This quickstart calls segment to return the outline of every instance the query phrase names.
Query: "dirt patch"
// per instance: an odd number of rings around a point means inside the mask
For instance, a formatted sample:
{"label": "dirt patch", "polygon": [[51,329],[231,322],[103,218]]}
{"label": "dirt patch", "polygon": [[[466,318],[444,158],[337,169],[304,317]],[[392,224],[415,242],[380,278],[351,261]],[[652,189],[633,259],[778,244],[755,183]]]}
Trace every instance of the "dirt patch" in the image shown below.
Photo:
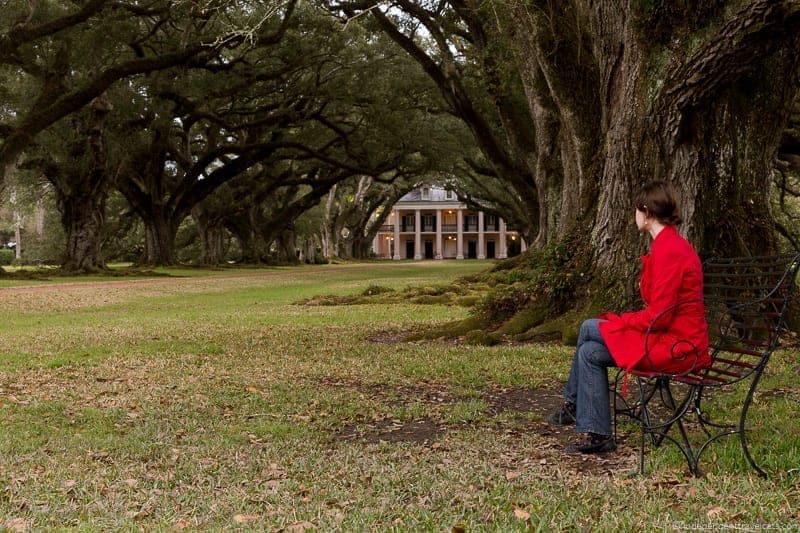
{"label": "dirt patch", "polygon": [[420,444],[432,443],[440,438],[447,430],[445,424],[437,423],[430,419],[424,418],[405,422],[395,419],[386,419],[367,424],[346,426],[337,433],[337,439],[344,440],[356,440],[364,443],[391,442],[404,442]]}
{"label": "dirt patch", "polygon": [[483,392],[483,398],[489,406],[489,414],[493,416],[505,412],[531,413],[542,420],[547,414],[560,408],[563,403],[563,395],[559,392],[550,389],[514,387],[490,388]]}
{"label": "dirt patch", "polygon": [[537,441],[537,446],[528,460],[544,468],[564,469],[587,475],[608,475],[631,470],[636,463],[637,449],[629,445],[627,437],[618,438],[618,449],[614,454],[594,455],[570,455],[563,452],[566,445],[577,438],[573,427],[551,426],[543,421],[546,415],[562,406],[563,398],[560,391],[546,388],[504,387],[497,386],[473,391],[466,397],[446,385],[433,383],[397,386],[382,384],[365,384],[355,381],[324,379],[321,384],[330,387],[343,387],[392,407],[423,403],[432,407],[431,412],[435,412],[435,406],[446,406],[473,399],[483,400],[487,406],[484,419],[474,422],[455,422],[437,419],[434,415],[404,420],[387,413],[373,415],[371,419],[341,427],[332,435],[333,440],[369,444],[381,442],[398,443],[412,443],[436,449],[446,442],[450,432],[471,428],[491,434],[502,434],[514,441]]}

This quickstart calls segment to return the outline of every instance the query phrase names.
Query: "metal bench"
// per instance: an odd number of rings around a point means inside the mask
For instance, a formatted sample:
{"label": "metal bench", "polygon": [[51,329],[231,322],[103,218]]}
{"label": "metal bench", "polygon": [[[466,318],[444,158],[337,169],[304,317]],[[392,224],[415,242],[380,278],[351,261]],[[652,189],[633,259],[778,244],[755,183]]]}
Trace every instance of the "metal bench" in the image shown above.
{"label": "metal bench", "polygon": [[[630,399],[617,392],[624,375],[619,373],[614,383],[613,408],[616,432],[616,415],[627,415],[637,420],[641,428],[639,472],[644,473],[645,449],[648,441],[656,448],[666,440],[675,444],[682,452],[692,473],[700,476],[699,460],[711,443],[727,436],[737,435],[748,463],[762,476],[767,474],[752,457],[747,440],[747,414],[762,375],[785,327],[786,317],[800,262],[800,254],[765,257],[712,258],[704,262],[704,298],[709,327],[711,366],[706,369],[690,365],[690,371],[677,375],[653,372],[629,371],[636,381]],[[716,395],[735,387],[746,387],[745,400],[734,410],[729,410],[728,420],[712,420],[707,408]],[[697,357],[696,349],[679,340],[671,347],[676,358]],[[698,426],[703,431],[693,446],[689,430]],[[682,302],[668,312],[680,313]]]}

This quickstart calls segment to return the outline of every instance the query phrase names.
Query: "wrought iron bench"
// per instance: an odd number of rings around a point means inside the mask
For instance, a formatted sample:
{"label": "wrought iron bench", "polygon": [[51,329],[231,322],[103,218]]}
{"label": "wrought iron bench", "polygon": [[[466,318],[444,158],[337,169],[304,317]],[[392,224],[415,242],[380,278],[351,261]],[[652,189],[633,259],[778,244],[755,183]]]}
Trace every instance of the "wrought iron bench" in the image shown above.
{"label": "wrought iron bench", "polygon": [[[737,435],[748,463],[762,476],[767,475],[752,457],[747,440],[747,414],[762,375],[785,327],[786,317],[800,262],[800,254],[765,257],[715,258],[704,262],[704,300],[709,327],[711,366],[707,368],[692,367],[688,372],[678,375],[650,372],[630,371],[636,384],[629,399],[616,392],[624,374],[619,373],[614,383],[613,410],[615,417],[615,433],[617,415],[627,415],[637,420],[641,428],[639,472],[644,473],[645,449],[648,441],[656,448],[666,440],[675,444],[682,452],[692,473],[700,476],[699,460],[710,444],[726,436]],[[722,392],[738,387],[747,387],[743,402],[729,413],[734,420],[712,420],[708,409],[713,399]],[[696,349],[679,340],[672,347],[672,353],[697,358]],[[690,432],[696,425],[702,430],[698,445],[693,445]],[[689,302],[682,302],[668,312],[680,313],[680,307]]]}

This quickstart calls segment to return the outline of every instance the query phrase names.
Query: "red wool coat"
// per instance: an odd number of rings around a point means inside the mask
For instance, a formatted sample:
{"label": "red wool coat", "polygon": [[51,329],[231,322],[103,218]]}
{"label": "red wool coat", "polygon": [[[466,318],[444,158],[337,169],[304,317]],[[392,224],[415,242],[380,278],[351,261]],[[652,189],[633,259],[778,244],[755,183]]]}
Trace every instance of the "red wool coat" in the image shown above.
{"label": "red wool coat", "polygon": [[[600,332],[617,366],[629,370],[656,370],[671,373],[683,373],[694,367],[701,368],[711,364],[708,352],[708,332],[703,303],[703,277],[701,263],[692,245],[681,236],[673,226],[666,226],[653,241],[649,255],[641,257],[643,267],[640,279],[640,292],[646,306],[642,311],[624,313],[620,315],[605,313],[599,317],[608,320],[600,323]],[[645,336],[652,324],[654,330],[647,339],[648,357],[645,357]],[[697,347],[697,359],[692,347]]]}

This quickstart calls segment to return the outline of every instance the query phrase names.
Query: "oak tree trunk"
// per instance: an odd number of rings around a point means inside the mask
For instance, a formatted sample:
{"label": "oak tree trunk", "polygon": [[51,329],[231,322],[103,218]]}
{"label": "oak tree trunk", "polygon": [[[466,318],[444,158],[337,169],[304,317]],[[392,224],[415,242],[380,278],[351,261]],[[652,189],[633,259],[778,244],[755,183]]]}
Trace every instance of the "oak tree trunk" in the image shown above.
{"label": "oak tree trunk", "polygon": [[62,223],[66,233],[66,250],[65,257],[62,263],[62,269],[69,271],[95,272],[106,268],[101,255],[102,233],[104,225],[106,202],[107,196],[82,196],[73,195],[66,197],[58,197],[62,212]]}
{"label": "oak tree trunk", "polygon": [[195,222],[197,229],[201,247],[201,254],[198,262],[203,265],[217,265],[223,263],[226,252],[227,233],[224,227],[223,221],[211,216],[204,212],[200,205],[192,209],[192,217]]}
{"label": "oak tree trunk", "polygon": [[[682,231],[702,255],[757,255],[778,251],[778,233],[770,204],[770,190],[779,145],[800,86],[800,3],[795,0],[656,0],[652,1],[608,0],[512,0],[508,1],[450,0],[448,13],[408,0],[392,3],[431,31],[438,55],[428,54],[383,11],[371,10],[381,27],[427,71],[456,115],[469,125],[485,159],[495,168],[497,176],[519,192],[519,202],[535,206],[538,216],[526,233],[536,235],[530,258],[516,263],[527,268],[533,265],[531,295],[525,303],[512,302],[524,310],[503,326],[517,331],[549,319],[564,322],[629,301],[635,295],[640,254],[647,250],[649,237],[639,235],[635,228],[633,199],[641,183],[659,178],[673,183],[682,196]],[[452,53],[467,40],[479,74],[489,80],[486,92],[505,133],[505,143],[475,115],[474,97],[461,85],[467,65],[456,65]],[[517,75],[527,103],[532,138],[526,136],[509,105],[513,83],[503,85],[500,64],[510,79]],[[525,189],[530,176],[536,184],[532,193]],[[448,17],[458,16],[458,28]],[[512,53],[503,56],[504,44]]]}
{"label": "oak tree trunk", "polygon": [[66,237],[66,247],[62,268],[69,271],[95,272],[106,268],[101,252],[106,205],[113,182],[112,172],[107,168],[107,149],[103,133],[105,118],[112,108],[105,96],[94,99],[88,114],[74,118],[74,138],[68,141],[70,162],[47,176],[54,188]]}
{"label": "oak tree trunk", "polygon": [[537,185],[541,214],[537,246],[563,245],[580,258],[596,292],[633,293],[639,254],[646,250],[647,239],[638,235],[633,224],[633,197],[640,183],[653,179],[666,179],[676,185],[682,197],[683,232],[703,254],[750,255],[776,252],[777,238],[770,209],[769,187],[778,145],[797,91],[800,7],[796,2],[757,0],[722,8],[719,3],[704,3],[692,15],[661,2],[635,3],[619,0],[588,2],[574,0],[568,9],[543,1],[511,3],[507,18],[509,33],[514,34],[519,66],[537,133]]}
{"label": "oak tree trunk", "polygon": [[177,231],[177,223],[173,220],[167,217],[164,211],[156,206],[150,212],[150,216],[143,217],[145,228],[145,243],[144,256],[141,262],[148,265],[174,265],[176,262],[175,247],[175,238]]}

